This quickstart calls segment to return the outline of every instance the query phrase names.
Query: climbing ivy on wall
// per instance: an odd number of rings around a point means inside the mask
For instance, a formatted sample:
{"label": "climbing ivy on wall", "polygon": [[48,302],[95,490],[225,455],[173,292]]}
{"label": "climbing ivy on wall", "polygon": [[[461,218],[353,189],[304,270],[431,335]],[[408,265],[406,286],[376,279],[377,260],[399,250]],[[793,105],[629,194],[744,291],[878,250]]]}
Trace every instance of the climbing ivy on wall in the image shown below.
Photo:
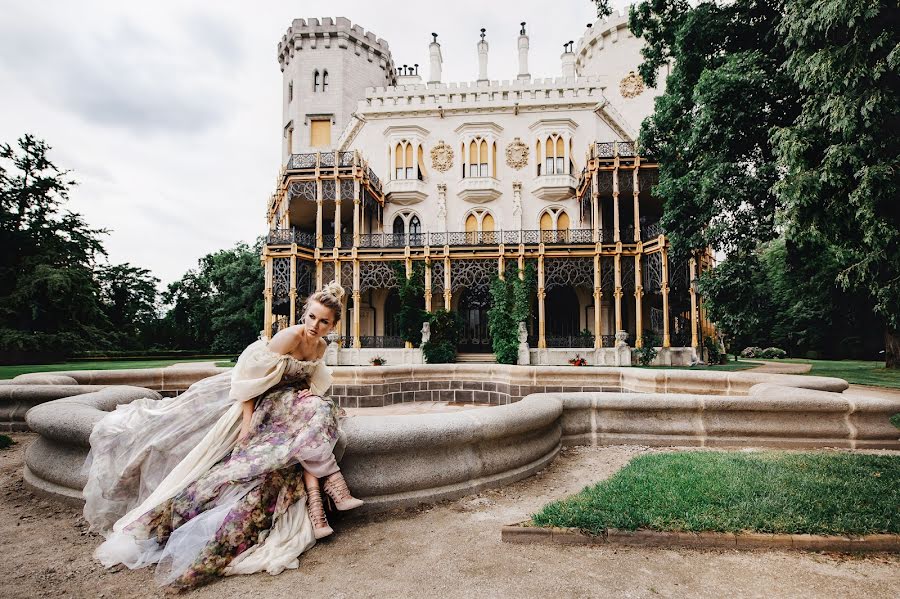
{"label": "climbing ivy on wall", "polygon": [[531,298],[534,287],[535,274],[533,264],[526,265],[524,278],[520,278],[516,271],[508,272],[503,280],[498,275],[491,283],[491,307],[488,313],[488,320],[493,349],[498,363],[516,364],[518,356],[518,322],[529,322],[531,311]]}

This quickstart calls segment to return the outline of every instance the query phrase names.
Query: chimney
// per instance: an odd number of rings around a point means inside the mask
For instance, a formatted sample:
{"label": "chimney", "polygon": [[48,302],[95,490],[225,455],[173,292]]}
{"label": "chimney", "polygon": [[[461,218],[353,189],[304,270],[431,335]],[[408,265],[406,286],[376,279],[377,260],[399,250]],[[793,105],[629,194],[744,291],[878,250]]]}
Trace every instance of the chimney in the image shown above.
{"label": "chimney", "polygon": [[481,28],[480,40],[477,45],[478,58],[479,64],[479,72],[477,81],[488,81],[487,71],[488,51],[489,46],[485,39],[485,28]]}
{"label": "chimney", "polygon": [[574,41],[568,41],[564,46],[564,51],[561,56],[562,72],[563,77],[567,79],[574,79],[576,76],[574,46]]}
{"label": "chimney", "polygon": [[521,27],[520,34],[518,38],[518,55],[519,71],[516,79],[526,81],[530,80],[530,75],[528,71],[528,62],[529,38],[526,33],[525,27],[526,23],[521,21]]}
{"label": "chimney", "polygon": [[429,44],[430,68],[430,74],[428,83],[440,83],[441,79],[442,59],[440,45],[437,40],[438,33],[432,33],[433,38],[433,42]]}

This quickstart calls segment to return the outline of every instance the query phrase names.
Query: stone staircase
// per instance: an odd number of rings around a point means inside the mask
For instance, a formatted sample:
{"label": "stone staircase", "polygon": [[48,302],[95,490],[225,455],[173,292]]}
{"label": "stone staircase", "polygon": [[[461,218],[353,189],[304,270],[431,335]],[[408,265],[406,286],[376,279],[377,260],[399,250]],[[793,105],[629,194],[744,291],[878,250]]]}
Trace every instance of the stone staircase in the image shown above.
{"label": "stone staircase", "polygon": [[496,363],[496,356],[492,353],[458,353],[456,359],[456,363]]}

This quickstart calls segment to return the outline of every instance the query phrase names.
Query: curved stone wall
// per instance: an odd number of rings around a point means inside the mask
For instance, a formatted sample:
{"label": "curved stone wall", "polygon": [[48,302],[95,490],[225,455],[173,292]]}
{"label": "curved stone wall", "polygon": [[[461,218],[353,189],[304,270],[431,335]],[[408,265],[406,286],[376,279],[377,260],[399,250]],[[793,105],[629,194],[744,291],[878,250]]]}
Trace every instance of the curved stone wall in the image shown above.
{"label": "curved stone wall", "polygon": [[[888,419],[900,410],[900,401],[843,396],[847,382],[832,378],[725,372],[613,368],[531,367],[473,364],[347,368],[335,369],[335,391],[342,403],[376,405],[422,400],[489,401],[497,406],[451,413],[398,416],[355,416],[342,422],[346,444],[341,463],[350,486],[368,503],[368,510],[379,510],[460,496],[524,478],[553,460],[562,444],[620,444],[718,446],[883,448],[900,449],[897,432]],[[146,388],[117,386],[103,388],[60,385],[57,394],[78,390],[81,394],[50,401],[29,410],[26,423],[41,436],[26,451],[26,482],[34,489],[77,501],[85,481],[81,466],[89,448],[89,436],[94,423],[119,404],[158,394]],[[83,380],[107,382],[104,378],[91,376]],[[31,388],[45,394],[42,384]],[[22,388],[11,384],[0,390]]]}

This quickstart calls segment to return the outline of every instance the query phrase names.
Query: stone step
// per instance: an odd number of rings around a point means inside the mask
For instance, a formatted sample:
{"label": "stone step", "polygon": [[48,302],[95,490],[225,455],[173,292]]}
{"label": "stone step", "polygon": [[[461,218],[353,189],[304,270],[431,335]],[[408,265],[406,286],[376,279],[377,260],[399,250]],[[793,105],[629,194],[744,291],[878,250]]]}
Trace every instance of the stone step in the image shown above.
{"label": "stone step", "polygon": [[492,353],[458,353],[456,359],[456,363],[496,363],[496,356]]}

